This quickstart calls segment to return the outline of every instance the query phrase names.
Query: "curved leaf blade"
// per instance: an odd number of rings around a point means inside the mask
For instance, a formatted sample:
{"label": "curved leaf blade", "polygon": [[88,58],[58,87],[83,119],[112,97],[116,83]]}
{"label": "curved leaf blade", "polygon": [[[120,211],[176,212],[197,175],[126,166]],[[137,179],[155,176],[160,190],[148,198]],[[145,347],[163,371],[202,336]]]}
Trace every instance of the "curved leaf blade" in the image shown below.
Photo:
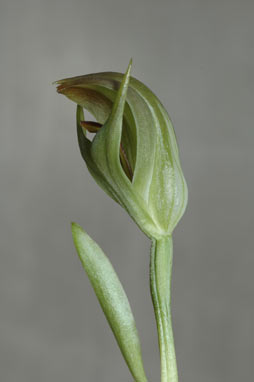
{"label": "curved leaf blade", "polygon": [[125,360],[136,382],[146,382],[147,380],[143,366],[140,343],[134,319],[127,297],[121,284],[110,262],[101,249],[78,224],[72,222],[72,233],[75,246],[82,264],[86,272],[105,315],[112,330]]}

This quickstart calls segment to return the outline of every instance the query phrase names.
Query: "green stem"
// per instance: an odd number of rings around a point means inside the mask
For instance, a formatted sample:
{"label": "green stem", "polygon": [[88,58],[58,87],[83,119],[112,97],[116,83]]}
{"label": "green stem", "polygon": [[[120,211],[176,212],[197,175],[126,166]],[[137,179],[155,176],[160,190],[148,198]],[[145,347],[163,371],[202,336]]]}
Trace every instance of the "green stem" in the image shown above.
{"label": "green stem", "polygon": [[168,236],[157,240],[152,240],[150,271],[150,286],[156,321],[157,325],[161,362],[161,382],[178,382],[178,377],[176,360],[172,327],[171,314],[171,297],[170,293],[173,252],[172,237]]}

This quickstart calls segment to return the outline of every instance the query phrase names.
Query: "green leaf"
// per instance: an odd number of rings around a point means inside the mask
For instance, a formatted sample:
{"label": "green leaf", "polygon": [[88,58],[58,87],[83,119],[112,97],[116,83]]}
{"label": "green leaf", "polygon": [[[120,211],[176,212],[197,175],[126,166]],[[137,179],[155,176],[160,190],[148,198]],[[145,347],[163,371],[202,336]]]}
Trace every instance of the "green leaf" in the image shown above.
{"label": "green leaf", "polygon": [[134,319],[127,297],[121,284],[110,262],[101,249],[83,230],[78,224],[72,222],[72,233],[75,246],[83,266],[86,272],[105,315],[112,330],[126,362],[136,382],[147,382],[144,370],[141,353],[140,343]]}

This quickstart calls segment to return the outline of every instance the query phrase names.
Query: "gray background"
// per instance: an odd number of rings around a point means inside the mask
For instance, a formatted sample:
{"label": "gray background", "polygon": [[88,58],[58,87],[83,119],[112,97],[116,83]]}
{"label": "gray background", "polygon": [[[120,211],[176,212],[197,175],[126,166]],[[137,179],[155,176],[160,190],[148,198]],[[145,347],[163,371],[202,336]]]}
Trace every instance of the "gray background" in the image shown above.
{"label": "gray background", "polygon": [[65,77],[101,71],[125,71],[131,56],[134,61],[132,74],[151,88],[163,102],[173,120],[179,144],[182,164],[189,188],[189,206],[174,235],[173,316],[180,382],[253,381],[254,340],[253,315],[253,188],[254,50],[254,1],[199,0],[151,1],[93,0],[9,1],[0,3],[0,84],[1,227],[0,308],[0,381],[5,382],[80,381],[95,382],[132,381],[74,250],[70,232],[70,220],[80,223],[101,246],[111,259],[128,294],[136,319],[141,338],[145,365],[150,382],[159,382],[159,362],[155,325],[148,287],[149,242],[123,210],[107,197],[90,176],[79,154],[75,129],[75,105],[56,93],[52,81]]}

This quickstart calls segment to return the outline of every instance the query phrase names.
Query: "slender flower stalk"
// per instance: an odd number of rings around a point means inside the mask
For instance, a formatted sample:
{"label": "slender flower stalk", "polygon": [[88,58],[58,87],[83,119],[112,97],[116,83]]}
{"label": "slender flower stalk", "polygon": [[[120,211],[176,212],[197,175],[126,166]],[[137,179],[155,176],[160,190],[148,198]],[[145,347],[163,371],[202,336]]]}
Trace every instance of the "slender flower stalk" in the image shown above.
{"label": "slender flower stalk", "polygon": [[152,240],[150,267],[150,288],[155,314],[157,326],[159,344],[161,359],[161,382],[178,382],[178,377],[175,352],[171,315],[171,292],[170,294],[173,253],[173,245],[171,236],[167,236],[159,240]]}
{"label": "slender flower stalk", "polygon": [[[57,81],[57,92],[66,96],[77,104],[76,120],[78,140],[81,154],[93,178],[107,194],[126,210],[138,226],[152,240],[150,267],[150,287],[157,325],[161,364],[161,382],[178,382],[178,377],[171,316],[171,278],[173,254],[172,233],[183,214],[187,203],[187,187],[181,168],[177,144],[173,126],[165,109],[154,93],[138,80],[130,76],[131,61],[125,74],[110,72],[98,73]],[[142,359],[140,342],[133,315],[125,292],[112,266],[104,253],[78,224],[73,223],[72,230],[75,247],[127,364],[135,382],[147,382]],[[83,108],[87,110],[95,117],[96,121],[85,121]],[[87,132],[95,134],[91,140],[87,137]]]}

